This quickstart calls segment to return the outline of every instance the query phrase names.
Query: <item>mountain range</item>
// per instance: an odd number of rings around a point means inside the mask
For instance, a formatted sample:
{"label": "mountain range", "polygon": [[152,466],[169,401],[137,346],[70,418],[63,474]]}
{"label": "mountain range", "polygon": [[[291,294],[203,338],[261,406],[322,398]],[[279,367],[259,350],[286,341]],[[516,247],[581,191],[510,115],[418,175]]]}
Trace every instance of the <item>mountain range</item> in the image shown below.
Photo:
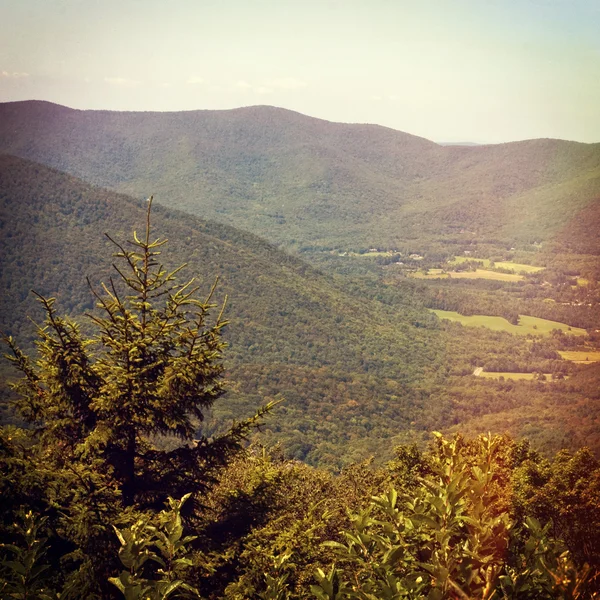
{"label": "mountain range", "polygon": [[[600,203],[600,145],[545,139],[481,146],[442,146],[428,140],[380,126],[333,123],[279,108],[260,106],[221,111],[204,110],[172,113],[83,111],[39,101],[0,104],[0,151],[45,164],[100,186],[139,198],[153,193],[158,203],[256,233],[276,244],[305,250],[326,248],[355,249],[372,247],[403,248],[416,252],[443,244],[495,243],[510,246],[552,241],[582,221],[597,220]],[[582,251],[580,241],[573,250]]]}

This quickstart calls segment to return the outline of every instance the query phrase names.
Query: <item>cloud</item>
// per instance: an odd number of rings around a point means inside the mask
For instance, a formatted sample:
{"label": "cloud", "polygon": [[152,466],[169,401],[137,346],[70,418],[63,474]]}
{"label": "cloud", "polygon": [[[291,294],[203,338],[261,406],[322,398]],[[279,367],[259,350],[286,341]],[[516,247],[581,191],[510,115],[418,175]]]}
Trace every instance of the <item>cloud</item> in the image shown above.
{"label": "cloud", "polygon": [[29,77],[29,73],[23,72],[9,72],[5,70],[1,71],[0,72],[0,78],[13,79],[20,79]]}
{"label": "cloud", "polygon": [[202,77],[194,76],[190,76],[187,81],[186,83],[189,85],[200,85],[204,83],[205,83],[205,81]]}
{"label": "cloud", "polygon": [[122,77],[105,77],[104,80],[107,84],[126,87],[131,87],[139,85],[141,83],[140,81]]}
{"label": "cloud", "polygon": [[245,92],[250,91],[256,94],[264,95],[265,94],[269,94],[273,92],[273,90],[271,87],[260,85],[254,85],[244,80],[239,80],[235,83],[234,87],[238,90]]}

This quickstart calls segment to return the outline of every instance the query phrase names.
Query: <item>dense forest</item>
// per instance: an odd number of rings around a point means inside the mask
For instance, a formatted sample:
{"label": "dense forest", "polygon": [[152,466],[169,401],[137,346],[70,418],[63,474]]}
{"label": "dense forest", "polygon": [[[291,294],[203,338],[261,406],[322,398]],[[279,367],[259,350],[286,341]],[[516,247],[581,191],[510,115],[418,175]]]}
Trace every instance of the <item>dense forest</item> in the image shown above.
{"label": "dense forest", "polygon": [[[585,444],[598,451],[593,400],[578,382],[579,365],[562,359],[558,351],[579,348],[583,340],[567,335],[538,337],[534,344],[528,337],[441,322],[426,308],[466,308],[466,298],[482,311],[487,306],[509,307],[536,286],[528,280],[518,285],[481,281],[442,284],[393,275],[370,259],[326,260],[317,264],[319,270],[250,234],[155,205],[156,226],[171,241],[163,256],[167,267],[186,261],[207,292],[218,274],[217,298],[229,297],[226,313],[231,322],[223,334],[229,345],[227,356],[228,401],[210,411],[203,425],[206,434],[251,413],[254,406],[273,400],[286,399],[258,436],[266,443],[281,443],[288,456],[336,469],[374,454],[385,461],[395,444],[428,440],[429,430],[463,426],[470,431],[507,431],[518,437],[527,435],[537,448],[556,453],[564,444],[573,451]],[[101,231],[109,231],[119,240],[142,221],[145,203],[88,185],[75,178],[21,159],[4,155],[0,161],[0,215],[3,295],[0,304],[1,328],[30,349],[36,331],[27,316],[39,321],[42,314],[31,291],[56,298],[58,309],[76,319],[84,329],[89,326],[82,314],[91,310],[95,301],[84,279],[101,282],[110,276],[110,244]],[[565,375],[568,380],[540,383],[485,380],[471,376],[478,366],[486,370]],[[562,284],[542,293],[555,295],[555,304],[580,292]],[[598,309],[577,307],[578,319]],[[453,293],[462,305],[449,304]]]}
{"label": "dense forest", "polygon": [[25,427],[6,426],[1,429],[2,554],[0,591],[5,598],[261,598],[265,599],[470,598],[594,598],[599,596],[600,528],[600,464],[587,449],[543,458],[526,442],[490,435],[469,439],[435,433],[427,451],[413,444],[397,446],[392,460],[376,468],[367,461],[349,466],[336,475],[281,456],[279,448],[245,444],[251,432],[279,409],[272,402],[215,435],[200,436],[198,428],[210,408],[223,400],[223,311],[211,293],[205,298],[181,270],[164,268],[161,255],[165,242],[151,232],[149,205],[145,230],[126,243],[108,238],[115,247],[114,275],[102,285],[89,282],[97,308],[90,312],[91,337],[57,311],[55,300],[37,295],[46,319],[37,329],[37,359],[30,358],[11,336],[5,338],[10,360],[21,376],[14,381],[15,407]]}
{"label": "dense forest", "polygon": [[[286,409],[303,420],[304,424],[286,418],[285,410],[273,425],[295,445],[309,423],[311,439],[302,439],[302,457],[326,439],[313,429],[336,410],[340,432],[351,419],[367,420],[371,409],[362,403],[368,400],[387,409],[378,422],[388,431],[403,431],[406,423],[418,418],[419,404],[426,403],[412,391],[417,382],[428,388],[436,364],[441,360],[435,339],[438,334],[437,320],[420,306],[411,306],[410,298],[395,298],[404,305],[402,322],[395,318],[397,308],[349,294],[331,278],[249,234],[155,206],[156,225],[171,242],[164,254],[165,265],[173,267],[184,260],[207,292],[218,274],[217,298],[228,296],[226,313],[232,320],[226,331],[230,400],[224,410],[210,415],[207,428],[240,416],[267,397],[287,397]],[[111,231],[118,240],[143,219],[145,203],[112,194],[41,166],[11,157],[2,157],[0,189],[3,269],[1,276],[5,291],[0,309],[3,330],[26,343],[35,332],[26,316],[41,317],[31,290],[55,297],[61,310],[78,319],[93,307],[93,298],[86,284],[85,275],[93,281],[106,280],[110,273],[110,246],[102,231]],[[364,457],[374,450],[363,448],[341,450],[344,434],[332,435],[337,463],[352,459],[343,455],[353,451]],[[380,390],[378,380],[395,378],[396,386]],[[385,444],[373,432],[371,443]],[[375,416],[370,427],[378,429]]]}

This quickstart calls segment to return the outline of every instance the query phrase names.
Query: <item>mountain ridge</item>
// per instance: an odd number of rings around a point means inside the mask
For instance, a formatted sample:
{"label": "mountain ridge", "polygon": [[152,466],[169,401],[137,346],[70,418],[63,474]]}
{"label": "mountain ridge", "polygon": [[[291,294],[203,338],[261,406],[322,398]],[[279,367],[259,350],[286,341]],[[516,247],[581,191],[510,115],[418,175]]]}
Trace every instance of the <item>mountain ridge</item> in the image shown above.
{"label": "mountain ridge", "polygon": [[439,146],[458,146],[466,148],[488,146],[499,146],[539,140],[562,142],[586,146],[595,146],[600,145],[600,141],[596,142],[584,142],[563,138],[548,137],[528,138],[498,142],[472,142],[468,141],[456,142],[438,142],[417,134],[397,129],[393,127],[373,122],[345,121],[339,121],[307,114],[293,109],[267,104],[253,104],[223,109],[204,109],[200,108],[194,109],[170,110],[128,110],[85,108],[76,108],[46,100],[32,99],[0,102],[0,106],[22,106],[26,105],[44,107],[48,106],[63,110],[84,113],[160,115],[187,114],[200,113],[198,114],[249,112],[257,110],[267,110],[282,114],[296,115],[302,118],[326,124],[358,126],[387,130],[423,140]]}
{"label": "mountain ridge", "polygon": [[[460,223],[479,238],[500,237],[507,246],[527,242],[526,228],[537,238],[548,240],[573,217],[600,198],[600,145],[547,139],[478,146],[443,146],[417,136],[376,125],[334,123],[276,107],[254,106],[221,111],[149,112],[85,111],[34,101],[21,103],[0,104],[0,150],[68,172],[97,185],[138,197],[152,189],[159,201],[184,211],[244,228],[285,247],[394,247],[413,243],[421,247],[455,239]],[[557,183],[563,184],[561,211],[546,210],[559,202],[546,187]],[[530,206],[529,214],[514,214],[514,207]],[[471,244],[471,236],[462,234],[459,243]],[[468,218],[471,207],[480,207],[473,219]]]}

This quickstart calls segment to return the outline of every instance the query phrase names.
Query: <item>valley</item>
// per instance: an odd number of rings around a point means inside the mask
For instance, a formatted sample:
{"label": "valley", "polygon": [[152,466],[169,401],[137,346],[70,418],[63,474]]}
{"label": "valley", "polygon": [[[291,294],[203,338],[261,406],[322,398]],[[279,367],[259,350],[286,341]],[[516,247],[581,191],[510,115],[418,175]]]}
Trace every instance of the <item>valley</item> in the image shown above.
{"label": "valley", "polygon": [[0,180],[3,298],[0,307],[1,328],[29,347],[36,331],[26,317],[40,315],[29,289],[56,297],[61,309],[86,327],[85,313],[94,309],[84,276],[97,283],[109,278],[109,248],[103,230],[124,239],[140,222],[146,195],[156,195],[155,228],[169,240],[167,265],[188,264],[187,273],[198,276],[206,287],[218,276],[218,302],[228,295],[227,359],[228,395],[213,408],[202,429],[208,436],[268,400],[284,400],[257,438],[268,444],[280,443],[288,456],[335,470],[373,455],[385,461],[394,445],[407,442],[423,443],[432,429],[473,433],[488,430],[526,437],[544,452],[587,445],[600,452],[597,398],[588,375],[600,353],[600,248],[596,225],[600,223],[600,145],[540,139],[493,146],[440,146],[424,139],[376,126],[331,123],[273,107],[175,113],[123,113],[75,110],[42,102],[0,104]]}

